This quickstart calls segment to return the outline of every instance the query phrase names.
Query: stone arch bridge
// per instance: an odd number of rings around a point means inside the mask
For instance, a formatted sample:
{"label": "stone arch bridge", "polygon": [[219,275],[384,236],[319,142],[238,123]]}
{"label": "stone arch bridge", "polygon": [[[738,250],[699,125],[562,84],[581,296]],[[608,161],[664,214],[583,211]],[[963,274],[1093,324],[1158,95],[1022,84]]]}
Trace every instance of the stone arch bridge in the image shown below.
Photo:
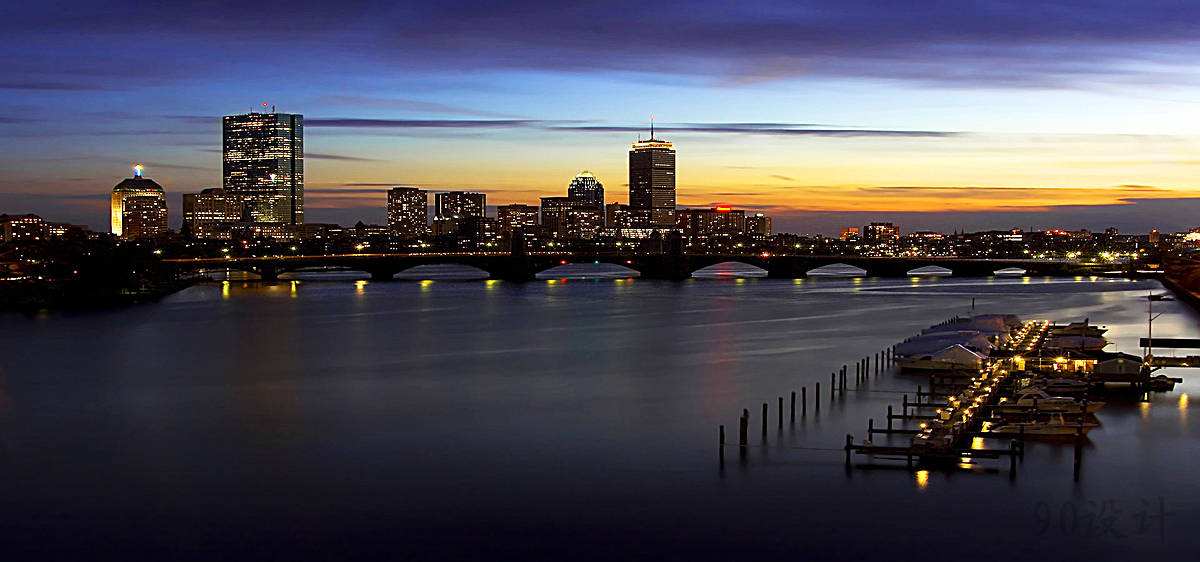
{"label": "stone arch bridge", "polygon": [[389,280],[402,271],[422,265],[453,264],[475,267],[488,273],[490,278],[512,281],[532,281],[537,273],[568,263],[601,263],[616,264],[638,271],[641,278],[679,280],[688,278],[697,270],[720,263],[737,262],[761,268],[772,278],[803,278],[810,270],[827,265],[844,264],[865,270],[868,277],[905,277],[913,269],[930,266],[937,266],[951,270],[953,277],[986,277],[1003,268],[1019,268],[1034,276],[1086,275],[1099,273],[1110,266],[1054,261],[946,258],[907,258],[840,256],[780,255],[652,254],[613,252],[542,252],[520,253],[498,252],[471,252],[467,253],[368,254],[170,259],[164,261],[175,265],[181,273],[205,269],[232,269],[256,274],[265,280],[273,280],[285,273],[320,270],[362,271],[369,274],[373,280]]}

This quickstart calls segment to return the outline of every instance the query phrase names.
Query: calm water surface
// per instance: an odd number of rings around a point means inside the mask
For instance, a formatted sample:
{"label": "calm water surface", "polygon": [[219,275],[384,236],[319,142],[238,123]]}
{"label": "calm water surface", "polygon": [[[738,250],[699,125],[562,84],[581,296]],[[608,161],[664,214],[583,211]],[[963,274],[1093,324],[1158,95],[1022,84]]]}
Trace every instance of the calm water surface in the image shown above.
{"label": "calm water surface", "polygon": [[[821,380],[827,392],[829,373],[956,313],[999,312],[1067,321],[1085,318],[1108,327],[1113,349],[1135,353],[1145,330],[1147,290],[1162,291],[1157,282],[1096,279],[823,279],[708,279],[677,283],[637,280],[371,282],[303,279],[270,284],[236,281],[192,287],[155,305],[91,313],[0,316],[0,553],[41,558],[188,557],[463,559],[759,559],[769,555],[819,559],[908,559],[1119,558],[1194,559],[1192,533],[1200,518],[1196,416],[1188,417],[1197,377],[1186,368],[1167,373],[1188,381],[1143,403],[1115,392],[1089,437],[1080,482],[1072,481],[1072,446],[1034,443],[1012,480],[1005,461],[982,461],[980,470],[922,473],[887,468],[844,471],[839,449],[846,433],[864,438],[867,421],[926,381],[887,373],[842,397],[778,429],[775,398]],[[1200,338],[1199,318],[1179,302],[1161,302],[1155,335]],[[717,462],[717,426],[725,424],[733,441],[741,408],[752,410],[752,450],[743,462],[731,448],[723,466]],[[759,437],[759,407],[768,400],[772,411],[768,437]]]}

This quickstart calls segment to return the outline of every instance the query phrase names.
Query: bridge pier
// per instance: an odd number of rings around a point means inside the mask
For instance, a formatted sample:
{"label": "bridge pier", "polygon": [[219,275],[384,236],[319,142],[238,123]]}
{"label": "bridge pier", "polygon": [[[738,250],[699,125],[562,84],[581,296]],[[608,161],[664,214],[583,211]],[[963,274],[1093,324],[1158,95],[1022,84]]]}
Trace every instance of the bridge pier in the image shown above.
{"label": "bridge pier", "polygon": [[269,267],[263,267],[252,271],[260,276],[260,281],[278,281],[280,272],[277,268]]}
{"label": "bridge pier", "polygon": [[391,269],[373,269],[368,271],[371,281],[391,281],[395,280],[395,275],[400,271]]}

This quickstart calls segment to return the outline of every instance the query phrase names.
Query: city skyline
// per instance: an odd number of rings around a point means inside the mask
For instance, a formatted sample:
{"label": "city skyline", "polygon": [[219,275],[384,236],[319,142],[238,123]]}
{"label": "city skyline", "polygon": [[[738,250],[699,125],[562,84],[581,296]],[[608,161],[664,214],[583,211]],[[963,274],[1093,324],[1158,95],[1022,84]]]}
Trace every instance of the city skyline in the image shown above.
{"label": "city skyline", "polygon": [[[0,158],[0,211],[35,212],[100,228],[107,207],[97,187],[112,184],[130,162],[144,162],[169,192],[169,208],[180,208],[179,194],[220,186],[216,118],[270,104],[307,116],[309,164],[304,183],[312,222],[382,222],[387,187],[412,184],[430,191],[484,191],[492,204],[535,203],[580,170],[590,170],[615,193],[625,190],[624,150],[655,112],[662,135],[679,145],[678,203],[685,208],[729,204],[775,216],[778,230],[835,234],[842,226],[885,220],[932,230],[1035,227],[1183,230],[1200,207],[1195,181],[1198,77],[1186,63],[1199,47],[1189,33],[1200,15],[1192,8],[1155,3],[1136,9],[1068,2],[1051,11],[1005,2],[987,2],[952,11],[854,1],[815,12],[789,3],[739,11],[703,3],[685,7],[659,4],[645,21],[626,21],[619,6],[579,7],[565,14],[532,7],[518,15],[485,6],[466,9],[415,5],[394,8],[295,6],[307,34],[269,31],[267,9],[230,19],[219,9],[140,5],[20,7],[6,20],[8,81],[0,85],[0,129],[8,149]],[[548,37],[517,36],[505,30],[518,20],[548,31]],[[341,31],[312,25],[335,18]],[[135,41],[122,34],[132,24],[140,30]],[[103,58],[83,45],[105,44]],[[921,23],[922,34],[899,33]],[[188,21],[185,32],[171,22]]]}

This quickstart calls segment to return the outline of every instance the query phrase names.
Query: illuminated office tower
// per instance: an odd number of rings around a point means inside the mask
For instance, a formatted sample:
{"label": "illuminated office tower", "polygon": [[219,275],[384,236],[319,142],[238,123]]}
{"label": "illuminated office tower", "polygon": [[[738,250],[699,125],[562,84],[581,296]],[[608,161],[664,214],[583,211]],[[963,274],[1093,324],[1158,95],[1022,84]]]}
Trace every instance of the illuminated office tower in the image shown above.
{"label": "illuminated office tower", "polygon": [[862,232],[862,239],[864,243],[873,244],[891,244],[896,242],[899,238],[899,229],[893,223],[883,222],[873,222],[863,227]]}
{"label": "illuminated office tower", "polygon": [[231,224],[241,221],[243,213],[243,202],[241,197],[229,194],[222,188],[209,188],[197,193],[183,194],[182,204],[183,222],[186,226],[190,236],[199,239],[230,239]]}
{"label": "illuminated office tower", "polygon": [[745,233],[752,236],[770,236],[772,231],[772,218],[762,213],[755,213],[745,217]]}
{"label": "illuminated office tower", "polygon": [[572,198],[557,196],[553,197],[540,197],[541,225],[550,237],[561,238],[567,236],[568,214],[575,202]]}
{"label": "illuminated office tower", "polygon": [[428,199],[427,192],[414,187],[394,187],[388,191],[387,213],[389,233],[393,236],[408,239],[420,238],[428,233]]}
{"label": "illuminated office tower", "polygon": [[223,187],[230,194],[240,196],[245,199],[252,221],[302,225],[304,216],[303,171],[303,116],[294,114],[252,112],[248,114],[223,116]]}
{"label": "illuminated office tower", "polygon": [[538,207],[524,204],[511,204],[497,207],[497,213],[498,233],[503,235],[520,228],[527,233],[534,231],[538,224]]}
{"label": "illuminated office tower", "polygon": [[464,218],[472,216],[485,216],[486,204],[486,195],[482,193],[453,191],[435,194],[435,214],[446,217],[456,218]]}
{"label": "illuminated office tower", "polygon": [[604,207],[604,187],[591,172],[583,171],[574,178],[567,189],[568,196],[579,203],[579,208],[584,208],[603,213]]}
{"label": "illuminated office tower", "polygon": [[127,200],[134,197],[156,197],[163,200],[163,212],[165,217],[165,196],[163,188],[157,183],[152,180],[142,176],[144,168],[141,164],[133,165],[134,176],[123,180],[113,188],[111,196],[111,232],[118,237],[124,237],[124,217]]}
{"label": "illuminated office tower", "polygon": [[655,139],[652,125],[650,139],[633,143],[629,155],[629,207],[640,227],[647,228],[667,229],[676,227],[676,154],[672,143]]}
{"label": "illuminated office tower", "polygon": [[160,195],[143,195],[125,198],[122,216],[122,238],[129,239],[153,238],[167,232],[167,209],[165,199]]}

